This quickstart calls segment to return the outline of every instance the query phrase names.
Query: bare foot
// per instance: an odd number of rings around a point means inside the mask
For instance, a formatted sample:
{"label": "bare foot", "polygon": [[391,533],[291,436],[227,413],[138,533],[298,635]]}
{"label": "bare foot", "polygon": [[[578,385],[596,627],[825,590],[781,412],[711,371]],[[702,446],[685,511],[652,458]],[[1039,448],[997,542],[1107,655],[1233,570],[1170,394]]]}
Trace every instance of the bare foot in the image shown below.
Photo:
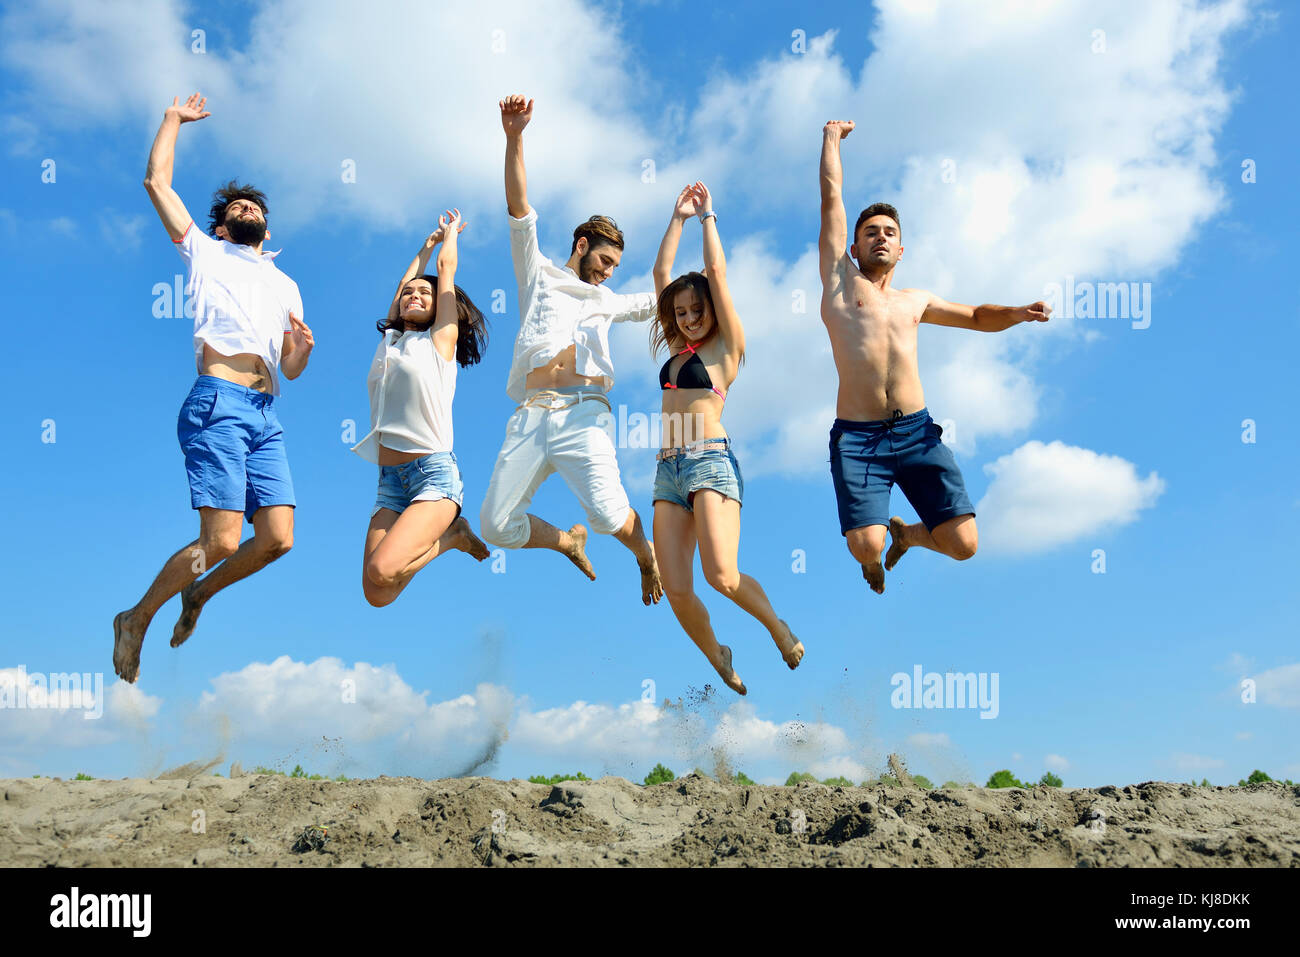
{"label": "bare foot", "polygon": [[721,659],[721,665],[715,665],[715,669],[726,684],[740,695],[747,695],[747,689],[732,667],[732,652],[729,646],[719,644]]}
{"label": "bare foot", "polygon": [[113,655],[114,672],[127,683],[133,683],[138,679],[140,653],[144,636],[143,631],[137,633],[132,626],[129,611],[123,611],[116,616],[113,623],[115,640]]}
{"label": "bare foot", "polygon": [[451,547],[465,552],[477,561],[484,561],[489,555],[489,551],[485,544],[474,533],[468,522],[463,516],[459,516],[449,529],[451,536]]}
{"label": "bare foot", "polygon": [[203,607],[202,603],[195,602],[193,594],[198,582],[195,582],[181,590],[182,610],[174,629],[170,644],[174,648],[179,647],[191,636]]}
{"label": "bare foot", "polygon": [[644,604],[648,606],[661,600],[664,594],[655,556],[651,553],[648,565],[638,562],[641,574],[642,599]]}
{"label": "bare foot", "polygon": [[783,619],[779,619],[780,623],[785,629],[787,640],[783,641],[773,636],[785,662],[792,671],[797,668],[805,652],[804,644],[794,635],[787,622]]}
{"label": "bare foot", "polygon": [[863,576],[869,584],[872,590],[878,594],[882,594],[885,586],[884,570],[879,561],[875,561],[869,564],[862,564],[862,570]]}
{"label": "bare foot", "polygon": [[575,524],[567,532],[570,542],[569,547],[560,549],[589,579],[594,581],[596,577],[593,566],[585,554],[585,546],[588,535],[587,529],[582,524]]}
{"label": "bare foot", "polygon": [[885,571],[892,570],[903,555],[910,547],[904,543],[906,525],[900,517],[895,516],[890,519],[889,528],[891,543],[886,555],[884,566]]}

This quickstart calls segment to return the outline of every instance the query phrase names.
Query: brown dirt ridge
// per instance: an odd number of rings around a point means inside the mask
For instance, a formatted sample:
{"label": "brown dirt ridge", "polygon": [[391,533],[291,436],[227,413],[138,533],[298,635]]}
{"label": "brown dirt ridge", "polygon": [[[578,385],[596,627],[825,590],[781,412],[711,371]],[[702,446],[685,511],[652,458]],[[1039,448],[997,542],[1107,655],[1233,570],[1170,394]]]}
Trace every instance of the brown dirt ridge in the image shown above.
{"label": "brown dirt ridge", "polygon": [[616,777],[549,785],[481,778],[430,780],[386,777],[340,782],[251,773],[233,778],[199,774],[155,779],[68,781],[44,778],[0,780],[0,866],[292,866],[957,866],[1158,867],[1300,866],[1300,787],[1271,782],[1250,787],[1207,787],[1151,782],[1126,787],[928,790],[891,786],[831,787],[807,781],[794,787],[726,784],[695,774],[646,788]]}

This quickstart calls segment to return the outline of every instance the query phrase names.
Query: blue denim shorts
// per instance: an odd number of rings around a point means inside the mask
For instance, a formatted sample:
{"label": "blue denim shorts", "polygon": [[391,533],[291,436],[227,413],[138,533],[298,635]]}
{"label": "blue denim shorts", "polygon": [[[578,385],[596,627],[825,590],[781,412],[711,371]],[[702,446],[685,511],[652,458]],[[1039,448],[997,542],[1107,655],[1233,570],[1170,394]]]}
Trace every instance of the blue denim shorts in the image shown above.
{"label": "blue denim shorts", "polygon": [[723,442],[726,447],[718,449],[687,450],[672,458],[666,458],[659,461],[653,488],[653,501],[667,501],[693,512],[693,495],[701,489],[711,489],[741,504],[743,493],[743,480],[738,462],[730,447],[729,440],[705,440],[710,443]]}
{"label": "blue denim shorts", "polygon": [[177,435],[184,455],[193,509],[206,507],[243,512],[249,522],[261,507],[296,504],[281,427],[275,411],[273,396],[212,376],[200,374],[180,410],[177,423]]}
{"label": "blue denim shorts", "polygon": [[914,413],[885,420],[860,422],[836,419],[830,433],[830,461],[842,535],[858,527],[889,524],[891,489],[896,482],[929,531],[951,518],[975,513],[953,454],[941,441],[942,430],[924,408]]}
{"label": "blue denim shorts", "polygon": [[400,514],[413,502],[449,499],[456,504],[458,517],[463,498],[463,481],[453,452],[429,453],[404,464],[392,466],[380,466],[378,494],[372,517],[383,507]]}

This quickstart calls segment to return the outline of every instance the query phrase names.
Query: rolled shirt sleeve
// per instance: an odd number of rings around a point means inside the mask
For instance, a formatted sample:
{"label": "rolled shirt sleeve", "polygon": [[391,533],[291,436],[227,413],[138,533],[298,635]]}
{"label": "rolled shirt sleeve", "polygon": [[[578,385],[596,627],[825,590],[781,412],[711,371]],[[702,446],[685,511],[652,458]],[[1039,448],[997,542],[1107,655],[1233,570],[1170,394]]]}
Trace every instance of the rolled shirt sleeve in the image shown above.
{"label": "rolled shirt sleeve", "polygon": [[615,295],[610,311],[612,322],[640,322],[650,320],[657,314],[657,297],[652,293],[646,293]]}

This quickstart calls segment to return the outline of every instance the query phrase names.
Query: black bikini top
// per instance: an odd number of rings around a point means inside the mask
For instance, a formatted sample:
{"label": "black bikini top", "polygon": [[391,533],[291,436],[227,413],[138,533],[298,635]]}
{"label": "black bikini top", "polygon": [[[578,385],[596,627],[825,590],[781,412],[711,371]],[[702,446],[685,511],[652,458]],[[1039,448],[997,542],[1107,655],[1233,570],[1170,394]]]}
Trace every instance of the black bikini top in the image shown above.
{"label": "black bikini top", "polygon": [[[670,357],[661,368],[659,378],[662,389],[708,389],[725,400],[725,395],[714,387],[706,367],[691,344],[687,343],[686,348]],[[678,369],[677,384],[669,382],[669,371],[673,359],[689,351],[692,356]]]}

